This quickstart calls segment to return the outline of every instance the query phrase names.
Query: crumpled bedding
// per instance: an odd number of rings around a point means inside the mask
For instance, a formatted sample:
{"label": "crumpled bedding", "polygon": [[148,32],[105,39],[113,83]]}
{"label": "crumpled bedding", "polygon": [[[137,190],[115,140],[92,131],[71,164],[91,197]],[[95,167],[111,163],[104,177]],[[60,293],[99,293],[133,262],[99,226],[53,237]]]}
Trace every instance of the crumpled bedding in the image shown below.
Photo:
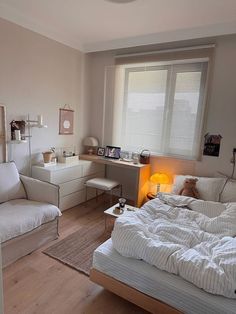
{"label": "crumpled bedding", "polygon": [[[124,256],[143,260],[152,265],[160,269],[180,276],[190,282],[210,293],[221,295],[230,298],[236,298],[236,237],[236,203],[223,204],[212,202],[209,204],[202,203],[205,201],[198,200],[188,197],[161,194],[160,197],[145,204],[141,209],[136,212],[119,217],[116,221],[112,235],[113,246],[120,254]],[[204,208],[210,210],[212,217],[209,217],[201,212]],[[212,215],[215,206],[217,216]]]}

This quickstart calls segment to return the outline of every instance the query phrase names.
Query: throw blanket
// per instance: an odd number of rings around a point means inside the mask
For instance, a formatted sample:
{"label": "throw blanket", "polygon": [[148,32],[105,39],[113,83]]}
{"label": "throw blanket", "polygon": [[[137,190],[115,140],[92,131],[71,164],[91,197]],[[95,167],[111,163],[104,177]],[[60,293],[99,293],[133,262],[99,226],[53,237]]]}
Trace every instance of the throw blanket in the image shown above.
{"label": "throw blanket", "polygon": [[[161,195],[159,199],[152,200],[144,205],[141,209],[135,213],[131,213],[117,219],[112,234],[113,247],[123,256],[141,259],[158,268],[180,276],[208,292],[225,296],[231,298],[236,298],[236,237],[236,203],[226,204],[225,205],[212,202],[205,206],[203,201],[187,197],[168,195]],[[211,218],[201,213],[203,207],[210,207],[214,210],[214,205],[217,212],[221,212],[218,216]],[[219,205],[222,209],[219,211]]]}

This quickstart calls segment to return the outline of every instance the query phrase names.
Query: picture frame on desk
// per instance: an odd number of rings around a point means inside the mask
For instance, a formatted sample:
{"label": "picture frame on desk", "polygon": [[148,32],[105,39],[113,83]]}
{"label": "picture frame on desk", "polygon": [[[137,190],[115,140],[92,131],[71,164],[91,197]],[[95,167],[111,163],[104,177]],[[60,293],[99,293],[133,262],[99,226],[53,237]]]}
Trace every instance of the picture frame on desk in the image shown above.
{"label": "picture frame on desk", "polygon": [[98,147],[97,151],[97,155],[100,156],[104,156],[105,154],[105,148],[103,147]]}

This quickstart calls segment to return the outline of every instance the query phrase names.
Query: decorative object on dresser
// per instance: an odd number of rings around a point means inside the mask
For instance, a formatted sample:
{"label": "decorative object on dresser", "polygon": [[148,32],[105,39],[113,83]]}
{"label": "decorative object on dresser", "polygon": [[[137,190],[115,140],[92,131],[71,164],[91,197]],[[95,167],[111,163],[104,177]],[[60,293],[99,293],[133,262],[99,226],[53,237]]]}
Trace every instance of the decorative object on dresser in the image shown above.
{"label": "decorative object on dresser", "polygon": [[69,148],[64,148],[61,156],[58,157],[58,161],[61,163],[68,163],[66,164],[77,162],[79,158],[77,154],[76,156],[75,150],[75,147],[71,148],[73,147],[67,147]]}
{"label": "decorative object on dresser", "polygon": [[59,134],[62,135],[72,135],[73,133],[74,114],[74,109],[73,111],[70,107],[70,105],[65,104],[65,105],[63,108],[59,109]]}
{"label": "decorative object on dresser", "polygon": [[155,192],[154,196],[157,196],[160,191],[161,184],[168,184],[169,182],[169,178],[166,174],[162,173],[155,173],[150,177],[150,181],[155,184],[156,184],[156,194]]}
{"label": "decorative object on dresser", "polygon": [[106,145],[105,152],[105,156],[106,158],[115,159],[120,159],[120,153],[121,149],[120,147],[112,146],[108,145],[107,147]]}
{"label": "decorative object on dresser", "polygon": [[[32,166],[32,176],[37,179],[59,185],[59,209],[64,210],[73,207],[85,201],[85,186],[84,184],[86,181],[95,177],[104,177],[105,169],[104,165],[91,162],[92,161],[77,160],[77,162],[69,164],[65,163],[59,163],[54,166],[48,167],[41,167],[36,165]],[[95,191],[90,190],[87,196],[89,200],[95,196]]]}
{"label": "decorative object on dresser", "polygon": [[58,157],[58,161],[61,163],[72,164],[70,163],[75,163],[77,162],[79,158],[78,155],[73,155],[71,156],[60,156]]}
{"label": "decorative object on dresser", "polygon": [[149,164],[150,162],[150,151],[148,150],[142,150],[140,154],[140,158],[138,159],[140,159],[140,163],[143,164]]}
{"label": "decorative object on dresser", "polygon": [[98,147],[97,151],[97,155],[100,156],[104,156],[105,152],[105,148],[103,147]]}
{"label": "decorative object on dresser", "polygon": [[50,163],[52,158],[53,152],[51,151],[47,151],[42,153],[43,157],[44,164],[45,163]]}
{"label": "decorative object on dresser", "polygon": [[99,144],[97,139],[94,137],[86,137],[83,141],[83,145],[87,147],[88,148],[87,153],[90,155],[94,154],[94,151],[96,147],[98,147]]}

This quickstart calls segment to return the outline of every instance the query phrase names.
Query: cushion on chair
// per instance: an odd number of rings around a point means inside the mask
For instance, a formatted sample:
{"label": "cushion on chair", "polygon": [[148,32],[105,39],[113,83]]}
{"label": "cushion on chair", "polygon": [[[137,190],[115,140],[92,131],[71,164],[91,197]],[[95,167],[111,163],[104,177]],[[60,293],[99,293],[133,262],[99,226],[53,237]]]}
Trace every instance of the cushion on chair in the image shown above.
{"label": "cushion on chair", "polygon": [[57,217],[61,215],[61,213],[57,207],[51,204],[31,201],[24,199],[17,199],[19,200],[14,200],[0,204],[0,242],[2,243],[13,238],[29,232],[43,224],[53,220]]}
{"label": "cushion on chair", "polygon": [[111,190],[121,184],[119,182],[104,178],[95,178],[88,180],[85,184],[86,186],[94,188],[103,190],[107,190],[107,191]]}
{"label": "cushion on chair", "polygon": [[0,166],[0,203],[1,203],[14,199],[22,199],[26,198],[26,194],[23,185],[20,180],[18,171],[16,167],[15,163],[11,162],[9,163],[1,163]]}

